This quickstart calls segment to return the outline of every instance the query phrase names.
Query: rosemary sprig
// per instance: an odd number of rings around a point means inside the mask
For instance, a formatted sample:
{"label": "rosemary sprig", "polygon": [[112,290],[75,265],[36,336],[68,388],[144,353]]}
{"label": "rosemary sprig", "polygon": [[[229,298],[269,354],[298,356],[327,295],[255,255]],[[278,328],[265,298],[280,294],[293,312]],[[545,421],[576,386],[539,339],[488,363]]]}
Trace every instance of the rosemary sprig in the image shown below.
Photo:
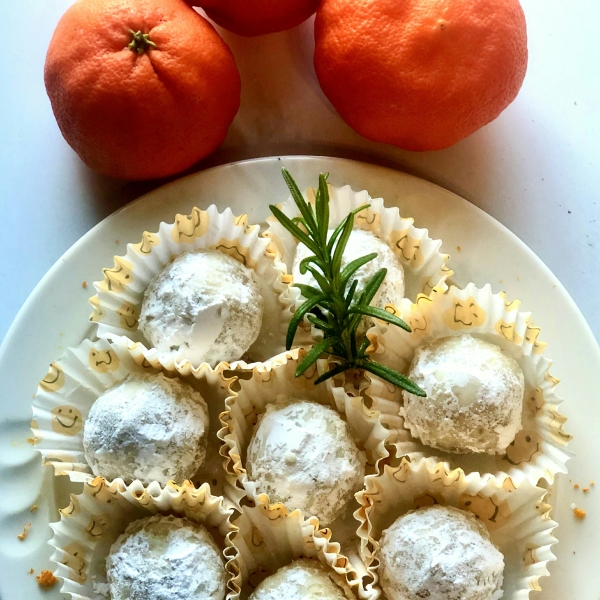
{"label": "rosemary sprig", "polygon": [[297,367],[296,376],[300,376],[323,355],[327,353],[343,361],[335,367],[317,378],[315,385],[349,369],[364,369],[415,395],[426,396],[425,392],[409,379],[396,371],[372,360],[366,351],[370,343],[367,337],[358,331],[363,316],[374,317],[402,328],[410,332],[410,328],[403,320],[380,308],[370,305],[387,273],[387,269],[382,268],[369,280],[360,294],[356,292],[358,281],[352,277],[364,265],[376,258],[377,254],[373,253],[352,261],[342,269],[342,257],[353,228],[355,215],[371,205],[364,205],[352,211],[335,229],[328,240],[329,218],[329,194],[327,184],[327,175],[321,174],[314,207],[305,200],[289,172],[284,167],[282,175],[302,216],[291,219],[275,206],[270,206],[273,215],[294,237],[311,251],[312,255],[302,260],[299,267],[302,274],[310,271],[319,287],[303,284],[295,284],[306,300],[297,310],[291,319],[286,338],[286,349],[291,349],[298,326],[305,317],[317,328],[323,332],[324,338],[311,348]]}

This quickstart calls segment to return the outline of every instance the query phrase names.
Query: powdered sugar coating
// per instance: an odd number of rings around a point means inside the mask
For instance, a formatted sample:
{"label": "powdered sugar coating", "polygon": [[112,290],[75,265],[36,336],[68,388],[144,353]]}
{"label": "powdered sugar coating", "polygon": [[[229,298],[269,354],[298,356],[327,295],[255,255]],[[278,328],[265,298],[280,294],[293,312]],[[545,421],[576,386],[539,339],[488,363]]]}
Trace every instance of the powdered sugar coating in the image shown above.
{"label": "powdered sugar coating", "polygon": [[[382,268],[387,268],[387,274],[371,304],[383,308],[387,302],[398,305],[404,296],[405,291],[404,278],[404,270],[400,261],[387,244],[369,231],[355,229],[351,233],[342,257],[342,268],[354,260],[376,251],[377,257],[360,268],[355,274],[353,278],[358,280],[356,295],[360,294],[369,280]],[[310,272],[301,275],[299,268],[301,260],[313,254],[304,244],[300,243],[297,247],[292,269],[294,282],[318,287],[314,278]],[[332,234],[334,230],[329,230],[328,237]]]}
{"label": "powdered sugar coating", "polygon": [[213,366],[222,361],[230,362],[241,358],[258,337],[262,325],[263,309],[263,300],[253,271],[229,256],[216,250],[199,250],[181,254],[151,281],[145,293],[139,320],[139,328],[150,344],[161,352],[171,353],[176,360],[188,359],[194,366],[206,362]]}
{"label": "powdered sugar coating", "polygon": [[491,541],[487,529],[473,515],[455,508],[436,505],[410,512],[398,518],[382,535],[380,541],[380,582],[388,600],[494,600],[502,597],[504,557]]}
{"label": "powdered sugar coating", "polygon": [[224,600],[226,592],[227,576],[220,550],[205,528],[188,520],[170,516],[155,515],[131,523],[113,545],[106,560],[107,574],[110,587],[111,600]]}
{"label": "powdered sugar coating", "polygon": [[334,600],[352,600],[356,599],[346,581],[334,571],[316,560],[306,559],[299,559],[279,569],[275,574],[268,577],[258,585],[256,589],[250,596],[249,600],[307,600],[311,599]]}
{"label": "powdered sugar coating", "polygon": [[362,487],[365,471],[366,458],[364,452],[359,451],[351,436],[347,425],[334,409],[310,401],[280,398],[277,403],[267,405],[267,410],[260,418],[248,447],[246,468],[250,479],[257,483],[258,492],[268,494],[270,502],[282,502],[290,509],[300,509],[307,515],[317,516],[323,526],[331,523],[344,509],[356,491]]}
{"label": "powdered sugar coating", "polygon": [[193,476],[205,459],[209,421],[207,406],[200,393],[180,380],[168,378],[161,373],[156,375],[144,374],[133,374],[100,396],[93,405],[85,422],[83,443],[86,458],[95,475],[100,475],[110,480],[119,477],[129,483],[137,478],[147,484],[154,480],[164,485],[171,479],[179,483]]}
{"label": "powdered sugar coating", "polygon": [[425,444],[441,450],[458,453],[474,452],[503,453],[522,427],[522,410],[524,390],[524,375],[517,362],[507,353],[495,345],[467,334],[458,336],[438,339],[419,348],[413,359],[408,376],[428,394],[425,399],[404,392],[404,407],[400,410],[411,433]]}

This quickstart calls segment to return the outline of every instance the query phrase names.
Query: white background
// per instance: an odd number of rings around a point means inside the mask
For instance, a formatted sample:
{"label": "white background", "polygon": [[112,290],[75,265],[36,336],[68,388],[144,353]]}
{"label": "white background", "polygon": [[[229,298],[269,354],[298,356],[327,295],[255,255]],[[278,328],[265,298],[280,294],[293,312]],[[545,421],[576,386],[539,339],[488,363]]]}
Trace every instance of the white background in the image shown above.
{"label": "white background", "polygon": [[[224,36],[234,52],[242,77],[242,105],[224,144],[205,164],[217,164],[244,158],[280,154],[320,154],[356,158],[390,166],[418,175],[452,190],[487,211],[519,236],[543,259],[574,298],[596,335],[600,339],[599,278],[600,172],[598,165],[600,154],[600,46],[597,42],[600,6],[596,0],[523,0],[528,26],[530,60],[526,80],[518,98],[496,121],[452,148],[434,153],[412,153],[364,140],[344,124],[319,89],[312,65],[312,20],[289,32],[256,38],[244,38],[225,32]],[[3,33],[0,39],[0,214],[2,226],[0,240],[0,340],[4,336],[17,311],[45,272],[75,240],[116,208],[158,184],[129,184],[96,176],[84,166],[62,138],[52,114],[43,83],[43,58],[56,23],[71,0],[0,0],[0,11]]]}

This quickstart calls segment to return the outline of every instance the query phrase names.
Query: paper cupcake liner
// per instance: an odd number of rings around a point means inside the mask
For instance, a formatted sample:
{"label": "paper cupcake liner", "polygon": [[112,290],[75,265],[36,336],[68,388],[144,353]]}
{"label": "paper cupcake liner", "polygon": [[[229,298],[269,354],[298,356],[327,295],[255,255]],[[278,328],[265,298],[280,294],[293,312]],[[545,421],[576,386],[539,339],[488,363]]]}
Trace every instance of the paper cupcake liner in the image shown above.
{"label": "paper cupcake liner", "polygon": [[557,541],[552,532],[558,525],[548,517],[551,507],[543,501],[547,491],[526,481],[517,487],[510,478],[499,480],[490,475],[482,477],[475,473],[466,474],[461,469],[451,470],[446,463],[437,463],[431,459],[423,459],[412,463],[404,458],[399,458],[386,465],[380,475],[367,478],[365,491],[358,494],[361,504],[360,510],[355,513],[361,524],[358,532],[361,539],[361,555],[373,579],[378,581],[379,553],[379,539],[383,530],[390,526],[398,517],[412,510],[436,504],[452,506],[472,512],[487,528],[493,541],[505,557],[503,600],[526,600],[532,590],[540,591],[540,578],[549,575],[546,564],[556,559],[551,548]]}
{"label": "paper cupcake liner", "polygon": [[460,467],[466,472],[490,473],[500,480],[510,478],[517,486],[525,479],[536,486],[542,477],[552,484],[556,473],[567,473],[566,462],[574,455],[566,448],[571,436],[564,431],[565,417],[560,414],[559,407],[563,400],[554,393],[559,380],[552,376],[549,371],[552,361],[542,356],[547,344],[539,340],[540,328],[533,324],[530,313],[519,311],[520,300],[508,301],[504,293],[493,294],[489,285],[479,289],[472,283],[462,290],[453,286],[445,293],[436,289],[430,297],[420,296],[415,303],[405,302],[399,307],[387,307],[412,326],[412,334],[397,327],[389,327],[379,320],[368,332],[376,360],[403,373],[407,372],[417,347],[438,338],[468,333],[498,345],[516,359],[523,371],[525,380],[525,391],[522,416],[523,427],[503,455],[446,453],[423,444],[405,430],[398,433],[398,452],[415,458],[435,456],[439,461],[447,461],[452,468]]}
{"label": "paper cupcake liner", "polygon": [[70,594],[74,600],[96,600],[103,597],[108,598],[105,564],[111,546],[131,522],[158,513],[183,517],[206,526],[223,553],[225,566],[229,577],[227,599],[232,600],[239,598],[241,579],[237,562],[238,552],[233,543],[237,528],[232,524],[233,508],[224,498],[212,495],[209,484],[203,484],[199,489],[186,482],[182,487],[170,484],[163,488],[155,484],[144,487],[139,481],[127,486],[119,479],[109,483],[99,477],[84,484],[83,493],[72,496],[69,506],[61,510],[61,521],[49,524],[55,533],[49,543],[55,550],[51,558],[57,565],[54,575],[64,579],[61,592]]}
{"label": "paper cupcake liner", "polygon": [[373,600],[376,596],[375,590],[363,588],[363,578],[368,575],[365,565],[359,561],[350,562],[348,558],[341,554],[340,545],[331,541],[331,529],[318,529],[318,521],[315,517],[305,518],[301,511],[286,512],[281,506],[260,505],[255,507],[242,506],[242,515],[233,522],[238,529],[234,543],[239,552],[238,561],[242,582],[242,597],[247,597],[263,579],[273,574],[280,568],[299,558],[313,558],[332,568],[350,587],[357,597],[362,600]]}
{"label": "paper cupcake liner", "polygon": [[127,245],[127,255],[114,257],[114,267],[103,269],[104,279],[93,284],[98,294],[89,299],[94,308],[90,320],[97,323],[97,336],[102,337],[108,334],[122,335],[139,344],[138,350],[151,365],[171,371],[185,371],[204,376],[216,371],[251,368],[244,359],[230,363],[223,361],[213,368],[206,363],[193,364],[188,360],[175,360],[172,355],[151,347],[138,328],[138,321],[145,291],[153,277],[160,273],[174,258],[185,252],[201,249],[219,250],[237,260],[255,272],[264,302],[263,321],[260,334],[247,353],[255,362],[264,361],[285,350],[285,337],[292,314],[290,307],[293,303],[289,287],[291,280],[275,246],[269,239],[259,235],[260,226],[248,224],[247,215],[235,216],[228,207],[221,213],[212,205],[205,211],[194,207],[190,215],[177,214],[173,224],[162,222],[157,233],[143,232],[141,242]]}
{"label": "paper cupcake liner", "polygon": [[[330,201],[330,228],[334,228],[353,210],[365,204],[371,204],[369,208],[356,215],[354,228],[369,231],[388,244],[402,263],[405,273],[405,296],[413,300],[421,293],[429,295],[435,286],[447,290],[446,280],[454,273],[446,266],[449,256],[440,252],[442,241],[430,239],[427,229],[415,228],[413,219],[402,217],[397,207],[386,207],[382,198],[371,198],[367,191],[354,192],[349,185],[338,188],[329,185]],[[271,215],[266,219],[269,226],[265,234],[277,247],[287,268],[287,272],[291,274],[293,261],[296,253],[297,240]],[[277,205],[290,219],[299,215],[298,209],[291,197],[283,203]],[[296,288],[292,288],[296,309],[302,301],[300,291]],[[314,205],[316,190],[309,188],[304,196]]]}
{"label": "paper cupcake liner", "polygon": [[[326,361],[321,360],[301,377],[294,377],[296,367],[304,355],[304,350],[299,349],[289,352],[280,366],[254,368],[252,373],[230,384],[230,395],[225,401],[225,410],[221,416],[222,427],[218,435],[223,442],[222,453],[228,484],[224,493],[239,507],[246,503],[287,514],[292,511],[282,504],[271,502],[268,495],[262,492],[258,485],[249,479],[245,466],[245,456],[258,416],[265,412],[267,404],[274,402],[279,394],[311,400],[334,408],[348,424],[360,449],[365,451],[367,460],[366,474],[378,473],[380,461],[389,455],[384,443],[390,434],[379,411],[367,407],[366,398],[346,390],[343,386],[352,387],[342,375],[315,386],[314,381],[328,366]],[[351,502],[343,515],[335,519],[329,526],[333,534],[333,539],[340,544],[344,555],[354,564],[359,562],[357,549],[356,526],[352,513],[359,505]],[[380,406],[386,406],[386,399],[369,398],[368,402]],[[360,564],[356,564],[355,570],[360,570]],[[395,403],[392,408],[397,411]]]}
{"label": "paper cupcake liner", "polygon": [[[147,362],[137,346],[124,337],[110,335],[96,341],[85,340],[77,347],[67,349],[59,360],[51,364],[49,372],[40,383],[33,402],[32,441],[41,454],[44,464],[53,465],[56,475],[68,475],[72,481],[86,481],[94,476],[85,458],[83,446],[84,425],[93,404],[100,395],[132,373],[157,373],[161,371]],[[225,373],[212,371],[201,376],[197,373],[179,377],[200,392],[207,404],[210,422],[206,460],[193,479],[211,482],[220,494],[226,477],[221,467],[220,444],[216,434],[220,427],[219,418],[227,392],[229,383]]]}

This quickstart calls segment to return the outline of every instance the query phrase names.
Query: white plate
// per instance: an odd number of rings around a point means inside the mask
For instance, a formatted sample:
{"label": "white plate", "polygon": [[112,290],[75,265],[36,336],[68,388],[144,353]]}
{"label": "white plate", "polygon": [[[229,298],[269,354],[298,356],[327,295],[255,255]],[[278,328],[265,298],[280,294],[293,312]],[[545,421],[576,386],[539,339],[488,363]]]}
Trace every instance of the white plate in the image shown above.
{"label": "white plate", "polygon": [[[429,228],[432,237],[443,239],[456,285],[491,283],[494,291],[506,290],[509,298],[521,298],[523,310],[532,310],[535,323],[543,328],[540,338],[548,343],[547,355],[556,361],[552,373],[562,380],[557,392],[566,400],[561,410],[568,418],[567,431],[576,437],[570,447],[578,456],[568,463],[570,475],[558,478],[551,495],[560,543],[553,549],[559,560],[550,565],[551,579],[542,579],[543,593],[533,596],[546,600],[597,600],[600,596],[600,506],[596,499],[600,493],[600,468],[595,457],[600,457],[600,400],[599,395],[600,351],[582,315],[559,282],[530,249],[498,222],[465,200],[433,184],[390,169],[342,159],[297,156],[261,159],[221,166],[175,181],[133,202],[104,220],[78,241],[43,278],[21,310],[0,350],[0,484],[0,599],[4,600],[55,600],[63,597],[58,587],[43,594],[28,569],[51,569],[48,521],[57,519],[57,507],[66,503],[64,478],[53,479],[49,468],[41,469],[37,452],[28,444],[31,397],[50,363],[68,346],[76,345],[90,333],[88,297],[92,295],[91,282],[101,277],[101,268],[112,265],[112,255],[124,253],[126,243],[138,241],[143,230],[155,231],[161,220],[170,221],[176,213],[188,213],[193,206],[231,206],[235,214],[247,212],[253,222],[263,221],[268,212],[267,204],[283,200],[288,193],[279,171],[285,165],[303,188],[316,184],[318,172],[329,172],[332,185],[350,184],[356,190],[363,189],[401,207],[402,215],[413,216],[418,226]],[[574,503],[588,511],[585,521],[576,521],[569,506]],[[33,524],[24,543],[16,537],[30,520]],[[595,479],[599,483],[586,496],[580,490]],[[41,507],[33,515],[28,510],[35,502]]]}

